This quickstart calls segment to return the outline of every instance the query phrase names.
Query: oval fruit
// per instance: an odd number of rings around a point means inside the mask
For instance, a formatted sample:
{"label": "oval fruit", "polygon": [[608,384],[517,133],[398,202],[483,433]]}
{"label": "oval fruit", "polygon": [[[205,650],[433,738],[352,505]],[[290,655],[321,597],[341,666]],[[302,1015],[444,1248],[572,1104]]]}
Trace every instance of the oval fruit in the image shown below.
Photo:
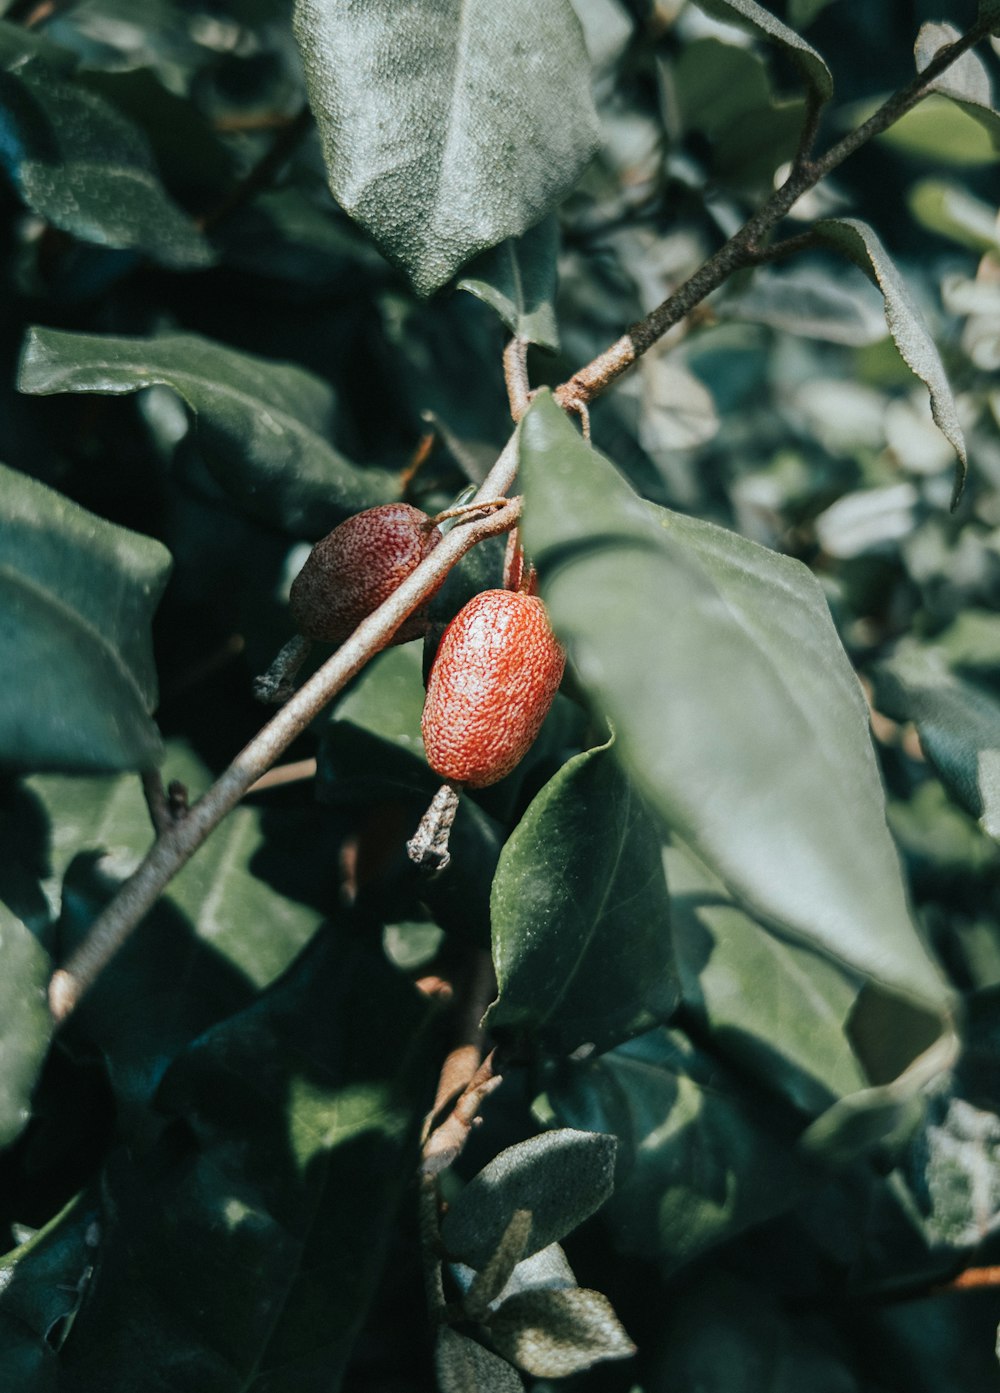
{"label": "oval fruit", "polygon": [[[338,643],[348,637],[362,620],[383,603],[441,539],[425,513],[405,503],[392,503],[368,509],[347,519],[315,545],[291,587],[290,604],[294,624],[304,637]],[[422,610],[407,619],[390,642],[399,643],[421,636],[428,626]]]}
{"label": "oval fruit", "polygon": [[445,629],[430,673],[421,727],[429,764],[442,779],[476,788],[494,783],[513,770],[533,743],[553,700],[563,674],[565,653],[552,632],[544,606],[537,596],[503,590],[487,590],[471,599]]}

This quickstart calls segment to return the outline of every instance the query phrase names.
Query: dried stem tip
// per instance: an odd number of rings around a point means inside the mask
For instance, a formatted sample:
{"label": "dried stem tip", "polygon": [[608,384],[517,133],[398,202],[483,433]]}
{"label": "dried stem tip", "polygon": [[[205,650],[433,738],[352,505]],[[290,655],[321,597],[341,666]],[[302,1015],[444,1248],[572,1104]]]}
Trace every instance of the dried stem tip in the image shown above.
{"label": "dried stem tip", "polygon": [[459,790],[450,783],[445,783],[438,790],[423,817],[414,836],[407,843],[407,851],[411,860],[422,869],[434,872],[443,870],[449,863],[448,841],[458,806]]}

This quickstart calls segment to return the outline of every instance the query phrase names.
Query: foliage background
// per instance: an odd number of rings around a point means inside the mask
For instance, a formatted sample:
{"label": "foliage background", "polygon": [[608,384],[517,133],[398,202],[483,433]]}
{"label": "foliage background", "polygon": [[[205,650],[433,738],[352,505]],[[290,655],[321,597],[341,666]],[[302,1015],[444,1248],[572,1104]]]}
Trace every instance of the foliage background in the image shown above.
{"label": "foliage background", "polygon": [[[288,635],[284,600],[304,547],[348,512],[391,496],[427,428],[436,442],[409,495],[432,511],[483,474],[510,430],[499,360],[506,332],[488,303],[453,289],[422,301],[331,199],[316,129],[295,121],[307,98],[288,5],[280,0],[76,0],[25,26],[31,6],[7,3],[0,25],[1,444],[5,516],[16,516],[35,479],[82,508],[167,549],[93,528],[59,506],[3,545],[5,693],[0,1006],[0,1247],[0,1382],[19,1390],[410,1388],[434,1386],[412,1182],[418,1130],[446,1044],[444,1025],[405,980],[432,967],[446,976],[489,940],[489,889],[501,847],[519,827],[495,900],[517,936],[526,875],[547,887],[530,817],[592,865],[595,897],[610,837],[642,858],[649,821],[606,752],[604,723],[565,694],[521,770],[462,809],[450,876],[427,888],[405,865],[401,846],[436,784],[419,757],[420,646],[385,654],[287,756],[319,759],[318,779],[250,796],[181,875],[64,1032],[52,1043],[41,987],[151,838],[135,766],[163,732],[166,775],[200,792],[262,723],[250,685]],[[673,935],[665,946],[666,885],[648,890],[626,957],[595,963],[580,1018],[541,1019],[537,994],[553,963],[528,964],[497,1010],[516,1057],[459,1169],[470,1177],[501,1148],[556,1123],[619,1136],[619,1189],[566,1246],[579,1282],[607,1293],[640,1353],[579,1375],[580,1388],[918,1390],[997,1388],[995,1291],[936,1290],[963,1268],[999,1262],[1000,1124],[997,1114],[1000,676],[1000,286],[995,151],[983,126],[938,97],[838,170],[795,213],[857,215],[874,223],[936,333],[967,435],[971,474],[959,510],[948,513],[954,457],[887,336],[880,297],[855,269],[820,254],[737,279],[684,338],[652,354],[593,410],[594,440],[645,497],[803,560],[819,580],[850,658],[876,698],[875,740],[892,829],[919,924],[966,1010],[960,1063],[923,1098],[891,1097],[869,1130],[864,1109],[836,1157],[801,1140],[832,1102],[893,1079],[926,1039],[927,1024],[877,1012],[867,1043],[858,972],[767,933],[678,842],[666,852]],[[531,351],[533,382],[557,384],[666,295],[772,187],[775,167],[793,156],[803,105],[785,59],[682,4],[580,0],[601,124],[601,151],[559,208],[558,352]],[[838,83],[828,137],[913,74],[912,40],[924,20],[969,24],[973,5],[791,0],[775,9],[826,56]],[[124,643],[120,571],[136,614],[151,612],[158,694],[146,652],[93,660],[92,633]],[[438,621],[499,574],[500,543],[465,562],[438,601]],[[12,621],[25,576],[60,602],[49,647]],[[259,187],[246,179],[291,124],[297,138]],[[602,512],[598,486],[555,501],[555,514]],[[572,798],[592,811],[585,827],[558,822]],[[624,592],[609,599],[626,628],[637,597]],[[602,925],[616,950],[631,928],[620,919]]]}

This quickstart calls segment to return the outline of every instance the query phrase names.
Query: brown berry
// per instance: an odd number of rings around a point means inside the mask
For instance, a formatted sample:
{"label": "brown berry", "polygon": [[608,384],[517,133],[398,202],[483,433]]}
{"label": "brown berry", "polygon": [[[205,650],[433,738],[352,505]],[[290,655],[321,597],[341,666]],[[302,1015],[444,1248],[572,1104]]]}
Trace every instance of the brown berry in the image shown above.
{"label": "brown berry", "polygon": [[487,590],[470,600],[445,629],[430,673],[422,721],[423,736],[429,765],[442,779],[476,788],[495,783],[514,769],[535,740],[564,674],[565,653],[552,632],[542,600],[522,592]]}
{"label": "brown berry", "polygon": [[[293,620],[299,632],[307,638],[339,643],[348,637],[363,619],[380,606],[436,545],[441,536],[425,513],[405,503],[392,503],[368,509],[347,519],[314,546],[291,588],[290,604]],[[428,626],[423,610],[409,616],[390,642],[399,643],[421,636]]]}

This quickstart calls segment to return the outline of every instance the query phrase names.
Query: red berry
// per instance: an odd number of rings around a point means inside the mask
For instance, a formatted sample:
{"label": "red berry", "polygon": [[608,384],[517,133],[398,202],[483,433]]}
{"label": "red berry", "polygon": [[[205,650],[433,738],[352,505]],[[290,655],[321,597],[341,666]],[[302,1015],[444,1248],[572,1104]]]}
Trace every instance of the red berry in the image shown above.
{"label": "red berry", "polygon": [[421,725],[429,765],[443,779],[477,788],[492,784],[511,772],[535,740],[561,681],[566,656],[550,627],[544,605],[537,596],[503,590],[487,590],[471,599],[445,629],[431,670]]}
{"label": "red berry", "polygon": [[[383,603],[441,539],[438,530],[430,527],[428,515],[407,504],[395,503],[371,508],[347,519],[315,545],[290,590],[291,615],[299,632],[306,637],[336,643],[348,637],[362,620]],[[406,620],[391,642],[404,642],[422,635],[427,627],[425,615],[420,610]]]}

